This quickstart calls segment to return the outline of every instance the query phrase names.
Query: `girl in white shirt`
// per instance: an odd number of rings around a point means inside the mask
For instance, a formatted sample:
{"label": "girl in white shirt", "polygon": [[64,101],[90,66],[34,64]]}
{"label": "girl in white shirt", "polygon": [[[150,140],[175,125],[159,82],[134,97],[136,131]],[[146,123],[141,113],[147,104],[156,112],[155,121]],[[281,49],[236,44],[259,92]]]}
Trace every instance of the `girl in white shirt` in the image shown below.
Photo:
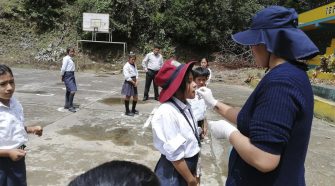
{"label": "girl in white shirt", "polygon": [[77,87],[74,73],[75,69],[75,64],[73,60],[73,58],[75,54],[75,50],[73,47],[69,47],[68,49],[67,47],[67,55],[63,58],[61,70],[61,79],[64,83],[66,87],[65,102],[64,108],[69,110],[71,112],[76,112],[76,109],[75,109],[73,104],[74,96],[77,90]]}
{"label": "girl in white shirt", "polygon": [[209,66],[207,58],[202,58],[200,62],[202,68],[206,68],[209,72],[209,75],[206,82],[206,85],[207,87],[210,82],[212,76],[212,72],[210,68],[207,66]]}
{"label": "girl in white shirt", "polygon": [[194,61],[187,64],[182,64],[172,59],[166,61],[158,73],[155,79],[155,83],[163,89],[160,94],[159,101],[162,103],[155,113],[152,120],[153,142],[156,149],[160,151],[161,156],[155,168],[155,172],[159,179],[162,186],[193,186],[197,185],[196,171],[200,148],[200,140],[195,119],[192,113],[191,107],[186,99],[193,99],[195,96],[196,84],[193,80],[193,76],[191,72]]}
{"label": "girl in white shirt", "polygon": [[27,133],[32,133],[41,136],[43,131],[42,126],[24,126],[24,117],[22,105],[13,97],[15,90],[15,83],[13,74],[10,68],[5,65],[0,64],[0,186],[6,185],[27,186],[26,176],[26,172],[25,157],[27,152],[24,150],[25,144],[28,140]]}
{"label": "girl in white shirt", "polygon": [[[139,114],[139,110],[136,110],[136,106],[138,98],[138,93],[137,89],[138,81],[138,73],[136,63],[135,65],[136,59],[136,55],[132,52],[131,51],[129,55],[128,62],[124,65],[123,69],[123,73],[125,78],[125,80],[122,87],[121,94],[126,96],[125,97],[124,104],[125,104],[125,108],[126,110],[125,115],[130,116],[134,116],[135,114]],[[129,108],[129,103],[131,96],[133,97],[132,108],[131,112]]]}

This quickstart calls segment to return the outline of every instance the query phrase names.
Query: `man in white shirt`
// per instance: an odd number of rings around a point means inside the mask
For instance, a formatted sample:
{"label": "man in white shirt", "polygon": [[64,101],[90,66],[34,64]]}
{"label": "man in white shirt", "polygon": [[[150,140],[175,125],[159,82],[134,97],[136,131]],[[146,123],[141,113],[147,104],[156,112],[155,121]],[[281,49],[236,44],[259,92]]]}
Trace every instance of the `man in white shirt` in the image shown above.
{"label": "man in white shirt", "polygon": [[154,96],[155,100],[158,100],[159,96],[158,89],[158,87],[154,82],[155,77],[161,67],[162,67],[163,63],[163,58],[161,54],[159,53],[161,47],[157,45],[155,45],[153,51],[153,52],[148,53],[145,57],[142,62],[143,69],[144,69],[146,73],[146,77],[144,93],[143,101],[145,101],[149,99],[149,91],[151,84],[151,82],[153,82],[154,92]]}

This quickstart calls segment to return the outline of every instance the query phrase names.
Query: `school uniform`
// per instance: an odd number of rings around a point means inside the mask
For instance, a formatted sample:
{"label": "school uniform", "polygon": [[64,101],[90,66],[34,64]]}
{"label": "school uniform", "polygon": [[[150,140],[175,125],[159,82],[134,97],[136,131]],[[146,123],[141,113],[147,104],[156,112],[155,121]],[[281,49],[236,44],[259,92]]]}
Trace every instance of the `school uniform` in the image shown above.
{"label": "school uniform", "polygon": [[144,96],[144,100],[148,99],[149,97],[149,91],[151,83],[152,81],[153,83],[154,89],[154,93],[155,99],[158,99],[159,94],[158,90],[158,86],[154,83],[154,80],[158,72],[162,66],[163,64],[163,58],[161,54],[155,55],[154,52],[151,52],[147,54],[143,60],[142,63],[143,68],[147,70],[146,75],[145,85]]}
{"label": "school uniform", "polygon": [[[183,159],[185,160],[191,172],[195,175],[200,149],[200,141],[195,120],[191,110],[191,106],[182,102],[174,97],[172,97],[173,102],[168,101],[160,105],[160,107],[156,110],[151,122],[152,123],[153,139],[154,147],[162,154],[155,168],[155,172],[159,179],[162,186],[179,186],[188,185],[184,179],[173,166],[172,161],[175,161]],[[181,113],[185,113],[185,116]],[[178,107],[182,110],[181,112]]]}
{"label": "school uniform", "polygon": [[62,76],[66,87],[66,90],[71,92],[73,91],[77,91],[77,88],[74,74],[75,68],[75,64],[71,57],[68,55],[64,57],[62,62],[61,73]]}
{"label": "school uniform", "polygon": [[65,85],[66,89],[65,99],[65,103],[64,108],[68,108],[72,109],[73,108],[73,104],[74,94],[71,94],[71,92],[75,92],[77,91],[77,87],[74,73],[75,69],[75,64],[71,57],[71,56],[68,55],[63,58],[61,70],[61,75]]}
{"label": "school uniform", "polygon": [[137,87],[133,87],[135,86],[131,83],[132,79],[133,81],[137,81],[138,77],[138,73],[137,66],[134,64],[130,64],[128,61],[123,67],[123,73],[125,80],[122,87],[121,93],[122,95],[131,96],[137,96],[138,94]]}
{"label": "school uniform", "polygon": [[[28,135],[25,129],[24,122],[24,117],[22,105],[13,97],[10,100],[9,107],[5,105],[0,102],[0,149],[14,149],[23,148],[23,146],[28,140]],[[25,159],[24,157],[18,161],[13,161],[8,157],[0,157],[0,186],[23,186],[27,185],[26,178],[26,172]]]}
{"label": "school uniform", "polygon": [[204,99],[203,99],[196,94],[194,99],[188,99],[189,104],[190,103],[194,117],[197,122],[199,127],[203,127],[205,118],[206,111],[207,107],[205,103]]}

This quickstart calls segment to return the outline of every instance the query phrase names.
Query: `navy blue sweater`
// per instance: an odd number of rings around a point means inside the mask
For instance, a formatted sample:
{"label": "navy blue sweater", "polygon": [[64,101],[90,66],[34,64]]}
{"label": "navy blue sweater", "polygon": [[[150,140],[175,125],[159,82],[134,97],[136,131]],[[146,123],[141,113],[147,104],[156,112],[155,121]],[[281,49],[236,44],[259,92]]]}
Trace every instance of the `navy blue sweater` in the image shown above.
{"label": "navy blue sweater", "polygon": [[312,88],[306,72],[289,63],[284,63],[273,68],[259,83],[242,108],[237,118],[237,127],[242,134],[250,138],[251,143],[261,149],[272,154],[281,155],[280,163],[276,169],[268,173],[263,173],[246,163],[238,154],[235,149],[232,150],[229,161],[229,170],[226,185],[253,185],[257,186],[266,185],[290,186],[291,185],[298,186],[305,185],[304,170],[304,163],[308,146],[313,116],[313,105],[314,105]]}

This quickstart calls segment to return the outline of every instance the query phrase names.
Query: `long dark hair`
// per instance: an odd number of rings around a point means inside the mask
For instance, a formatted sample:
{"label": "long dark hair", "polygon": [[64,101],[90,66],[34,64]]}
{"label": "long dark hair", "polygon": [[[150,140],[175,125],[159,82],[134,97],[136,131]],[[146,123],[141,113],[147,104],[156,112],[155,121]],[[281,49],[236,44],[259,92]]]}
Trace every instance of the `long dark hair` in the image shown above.
{"label": "long dark hair", "polygon": [[7,66],[3,64],[0,64],[0,75],[5,75],[3,74],[9,73],[13,78],[13,74],[11,69]]}
{"label": "long dark hair", "polygon": [[184,77],[183,78],[183,79],[178,90],[176,91],[186,92],[187,84],[189,80],[189,75],[192,74],[192,66],[194,65],[190,65],[187,70]]}

